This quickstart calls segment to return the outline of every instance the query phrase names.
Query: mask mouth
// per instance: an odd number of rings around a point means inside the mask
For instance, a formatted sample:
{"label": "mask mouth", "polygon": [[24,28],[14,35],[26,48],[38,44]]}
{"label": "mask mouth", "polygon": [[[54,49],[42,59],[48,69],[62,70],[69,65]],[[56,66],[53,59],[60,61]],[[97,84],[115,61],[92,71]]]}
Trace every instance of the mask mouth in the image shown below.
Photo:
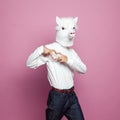
{"label": "mask mouth", "polygon": [[64,40],[58,39],[55,40],[60,44],[65,47],[69,47],[73,46],[74,41],[74,37],[70,37],[67,39],[62,39]]}
{"label": "mask mouth", "polygon": [[74,39],[75,37],[75,33],[70,33],[69,36],[70,39]]}

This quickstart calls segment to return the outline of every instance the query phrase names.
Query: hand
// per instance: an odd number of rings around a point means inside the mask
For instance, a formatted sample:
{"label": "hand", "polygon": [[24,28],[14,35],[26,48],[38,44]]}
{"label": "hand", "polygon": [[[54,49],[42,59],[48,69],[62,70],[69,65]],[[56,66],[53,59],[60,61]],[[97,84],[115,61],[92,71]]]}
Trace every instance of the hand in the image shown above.
{"label": "hand", "polygon": [[61,63],[66,63],[68,59],[68,57],[67,56],[60,53],[57,53],[58,56],[57,61]]}
{"label": "hand", "polygon": [[67,56],[64,55],[55,51],[55,50],[50,49],[46,47],[44,47],[43,57],[44,56],[49,56],[50,55],[52,59],[61,63],[63,63],[67,62],[68,59]]}
{"label": "hand", "polygon": [[52,54],[51,53],[55,50],[52,50],[46,47],[44,47],[44,51],[42,55],[44,56],[48,56]]}

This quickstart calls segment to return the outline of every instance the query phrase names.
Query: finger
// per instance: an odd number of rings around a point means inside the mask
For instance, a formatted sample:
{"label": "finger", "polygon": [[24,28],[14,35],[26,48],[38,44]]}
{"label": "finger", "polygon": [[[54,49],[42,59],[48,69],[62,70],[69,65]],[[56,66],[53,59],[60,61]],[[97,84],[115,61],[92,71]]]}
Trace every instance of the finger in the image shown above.
{"label": "finger", "polygon": [[57,52],[58,57],[59,56],[61,56],[63,55],[59,52]]}
{"label": "finger", "polygon": [[44,53],[41,55],[45,56],[48,56],[48,53]]}
{"label": "finger", "polygon": [[62,58],[59,57],[57,60],[58,62],[62,62]]}
{"label": "finger", "polygon": [[53,59],[51,60],[56,60],[56,58],[55,58],[51,55],[49,56]]}
{"label": "finger", "polygon": [[51,51],[55,53],[56,54],[58,53],[53,49]]}

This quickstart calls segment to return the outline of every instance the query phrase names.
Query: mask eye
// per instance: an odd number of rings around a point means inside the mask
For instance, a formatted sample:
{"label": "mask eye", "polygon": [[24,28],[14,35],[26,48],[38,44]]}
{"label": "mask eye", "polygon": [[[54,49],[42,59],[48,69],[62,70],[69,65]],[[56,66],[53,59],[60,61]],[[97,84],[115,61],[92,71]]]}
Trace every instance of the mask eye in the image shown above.
{"label": "mask eye", "polygon": [[63,28],[62,26],[62,30],[65,30],[64,26]]}
{"label": "mask eye", "polygon": [[73,29],[76,29],[74,26]]}

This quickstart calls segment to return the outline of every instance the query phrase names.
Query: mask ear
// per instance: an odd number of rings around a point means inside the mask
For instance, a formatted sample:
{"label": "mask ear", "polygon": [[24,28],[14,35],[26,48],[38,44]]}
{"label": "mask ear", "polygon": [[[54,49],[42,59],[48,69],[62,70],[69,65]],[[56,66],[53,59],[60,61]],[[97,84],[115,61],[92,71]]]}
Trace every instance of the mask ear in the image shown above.
{"label": "mask ear", "polygon": [[56,18],[56,22],[59,26],[61,22],[61,21],[59,17],[57,15]]}
{"label": "mask ear", "polygon": [[75,23],[79,22],[78,21],[78,17],[75,17],[74,20]]}

